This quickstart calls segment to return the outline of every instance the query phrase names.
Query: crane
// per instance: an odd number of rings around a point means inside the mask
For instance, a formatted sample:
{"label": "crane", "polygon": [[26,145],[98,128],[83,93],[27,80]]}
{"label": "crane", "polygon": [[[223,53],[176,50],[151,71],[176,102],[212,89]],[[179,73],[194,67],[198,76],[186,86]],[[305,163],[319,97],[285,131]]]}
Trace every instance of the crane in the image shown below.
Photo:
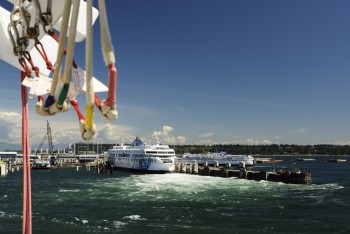
{"label": "crane", "polygon": [[51,158],[53,154],[53,148],[52,137],[51,130],[48,119],[47,122],[47,130],[40,143],[36,151],[36,157],[38,153],[41,149],[43,145],[46,140],[47,138],[48,140],[49,147],[48,151],[50,159],[51,159]]}

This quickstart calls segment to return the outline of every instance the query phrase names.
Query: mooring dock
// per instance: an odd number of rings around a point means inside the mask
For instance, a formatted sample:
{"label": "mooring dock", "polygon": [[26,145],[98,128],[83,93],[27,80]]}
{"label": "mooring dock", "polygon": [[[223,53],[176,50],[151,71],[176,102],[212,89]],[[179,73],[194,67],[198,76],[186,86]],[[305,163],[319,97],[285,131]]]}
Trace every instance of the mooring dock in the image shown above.
{"label": "mooring dock", "polygon": [[294,184],[312,184],[311,172],[299,172],[277,171],[270,172],[266,171],[253,171],[246,168],[242,168],[236,169],[229,167],[217,166],[199,165],[195,162],[193,163],[177,163],[175,167],[175,173],[185,173],[204,176],[212,176],[228,178],[233,177],[243,179],[260,181],[262,180]]}

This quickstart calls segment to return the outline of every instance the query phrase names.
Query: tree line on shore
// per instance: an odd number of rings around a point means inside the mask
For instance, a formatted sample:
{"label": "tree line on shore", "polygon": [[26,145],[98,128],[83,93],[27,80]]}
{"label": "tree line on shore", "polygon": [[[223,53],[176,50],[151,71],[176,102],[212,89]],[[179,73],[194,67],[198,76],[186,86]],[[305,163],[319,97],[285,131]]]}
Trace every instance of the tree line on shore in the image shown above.
{"label": "tree line on shore", "polygon": [[[218,144],[214,145],[168,145],[174,149],[177,155],[181,155],[185,153],[204,154],[216,152],[218,153],[223,151],[229,154],[234,154],[238,155],[242,154],[261,155],[350,155],[350,145],[333,145],[329,144],[307,145],[282,144],[260,145],[253,145],[231,144]],[[116,144],[105,144],[83,143],[76,143],[71,146],[75,154],[85,154],[100,153],[108,151],[108,149],[114,147],[112,146]],[[57,153],[57,149],[53,151]]]}
{"label": "tree line on shore", "polygon": [[262,145],[244,145],[236,144],[226,145],[219,144],[215,145],[171,145],[170,147],[174,149],[177,154],[192,153],[205,154],[209,152],[225,152],[228,154],[240,154],[263,155],[350,155],[350,145],[333,145],[329,144],[309,145],[280,144]]}

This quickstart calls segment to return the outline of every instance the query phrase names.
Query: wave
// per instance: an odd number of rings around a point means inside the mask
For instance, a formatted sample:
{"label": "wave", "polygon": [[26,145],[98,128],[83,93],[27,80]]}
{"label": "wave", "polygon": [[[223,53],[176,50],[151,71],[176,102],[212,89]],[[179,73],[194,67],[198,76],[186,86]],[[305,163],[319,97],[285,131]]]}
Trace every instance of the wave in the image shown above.
{"label": "wave", "polygon": [[0,210],[0,218],[21,218],[21,215],[8,213],[5,212]]}
{"label": "wave", "polygon": [[79,192],[82,190],[78,189],[60,189],[59,192]]}
{"label": "wave", "polygon": [[337,183],[329,183],[327,184],[317,184],[319,185],[314,184],[309,186],[313,188],[313,189],[324,190],[333,190],[344,189],[344,186],[342,186]]}

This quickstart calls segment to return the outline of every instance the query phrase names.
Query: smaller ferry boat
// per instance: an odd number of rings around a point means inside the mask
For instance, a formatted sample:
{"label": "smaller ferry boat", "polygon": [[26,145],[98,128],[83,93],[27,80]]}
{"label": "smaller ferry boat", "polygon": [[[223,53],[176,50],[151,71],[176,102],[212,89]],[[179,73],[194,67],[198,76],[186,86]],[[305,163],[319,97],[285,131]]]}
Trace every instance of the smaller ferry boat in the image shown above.
{"label": "smaller ferry boat", "polygon": [[108,161],[116,168],[124,169],[134,171],[153,173],[164,173],[173,172],[175,169],[175,160],[176,158],[174,149],[172,149],[167,145],[161,145],[156,137],[156,144],[148,145],[144,143],[137,137],[129,146],[123,143],[108,150]]}
{"label": "smaller ferry boat", "polygon": [[273,158],[256,158],[256,162],[259,163],[269,163],[273,164],[274,163],[280,163],[284,161],[280,159],[275,159],[275,157]]}
{"label": "smaller ferry boat", "polygon": [[226,154],[226,152],[221,152],[219,153],[209,153],[205,155],[201,154],[192,154],[186,153],[178,160],[181,161],[195,161],[199,164],[215,164],[224,165],[231,164],[231,166],[238,167],[251,167],[256,165],[256,161],[254,157],[250,155],[234,155]]}
{"label": "smaller ferry boat", "polygon": [[256,158],[256,162],[259,163],[263,163],[271,161],[271,158]]}
{"label": "smaller ferry boat", "polygon": [[313,158],[298,158],[298,161],[315,161],[315,159]]}
{"label": "smaller ferry boat", "polygon": [[346,159],[339,159],[331,158],[333,159],[328,159],[327,162],[346,162]]}

